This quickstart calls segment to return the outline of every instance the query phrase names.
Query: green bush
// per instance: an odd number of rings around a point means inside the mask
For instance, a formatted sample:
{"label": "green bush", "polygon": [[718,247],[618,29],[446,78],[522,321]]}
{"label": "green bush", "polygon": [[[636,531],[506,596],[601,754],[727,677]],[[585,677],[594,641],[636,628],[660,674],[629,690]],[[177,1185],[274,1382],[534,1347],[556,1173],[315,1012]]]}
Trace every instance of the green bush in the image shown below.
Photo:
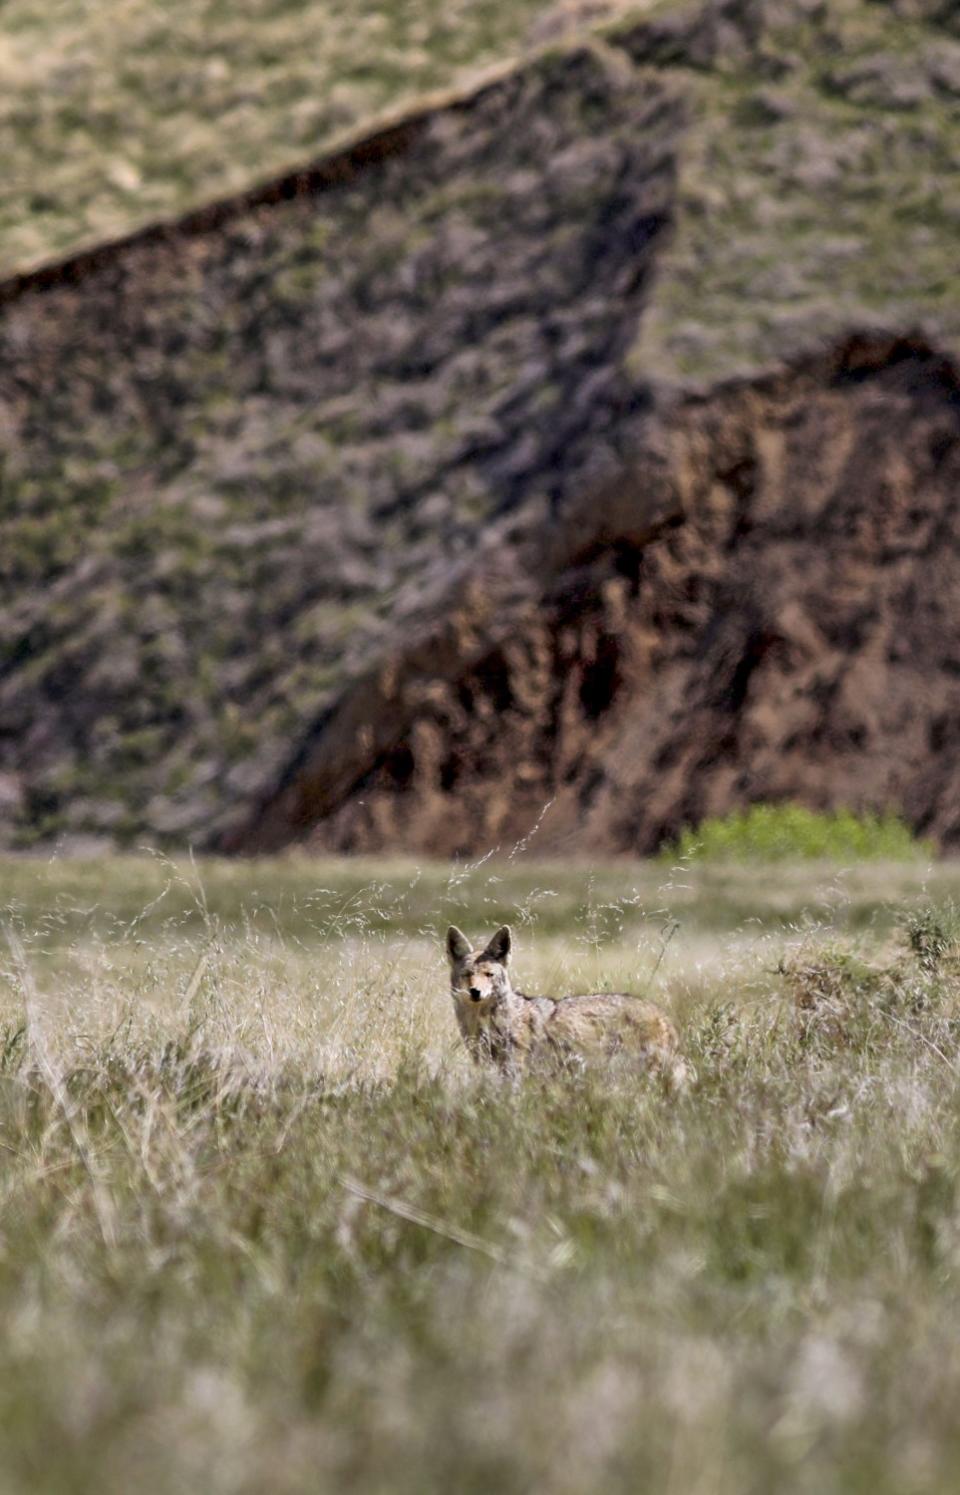
{"label": "green bush", "polygon": [[935,973],[960,947],[960,909],[951,901],[943,907],[926,907],[910,911],[904,918],[904,928],[908,946],[923,969]]}
{"label": "green bush", "polygon": [[698,828],[684,828],[677,840],[664,848],[663,855],[673,859],[760,861],[798,858],[842,860],[910,860],[934,854],[931,841],[918,838],[896,814],[855,814],[850,811],[815,812],[795,804],[766,805],[760,804],[724,817],[705,820]]}

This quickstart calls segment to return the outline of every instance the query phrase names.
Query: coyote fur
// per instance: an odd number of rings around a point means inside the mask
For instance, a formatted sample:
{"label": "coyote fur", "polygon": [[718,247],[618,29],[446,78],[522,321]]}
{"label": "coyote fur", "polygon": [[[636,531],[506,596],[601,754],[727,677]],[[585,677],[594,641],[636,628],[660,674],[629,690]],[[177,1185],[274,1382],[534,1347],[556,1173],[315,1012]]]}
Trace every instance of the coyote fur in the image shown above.
{"label": "coyote fur", "polygon": [[491,1062],[508,1073],[517,1073],[532,1064],[545,1062],[561,1066],[623,1054],[644,1068],[659,1071],[677,1088],[689,1079],[688,1067],[678,1053],[679,1041],[676,1028],[664,1011],[653,1002],[628,993],[595,993],[555,998],[529,995],[514,990],[509,973],[512,939],[509,927],[501,927],[483,949],[473,949],[461,930],[451,925],[446,940],[451,973],[451,989],[457,1021],[467,1048],[476,1063]]}

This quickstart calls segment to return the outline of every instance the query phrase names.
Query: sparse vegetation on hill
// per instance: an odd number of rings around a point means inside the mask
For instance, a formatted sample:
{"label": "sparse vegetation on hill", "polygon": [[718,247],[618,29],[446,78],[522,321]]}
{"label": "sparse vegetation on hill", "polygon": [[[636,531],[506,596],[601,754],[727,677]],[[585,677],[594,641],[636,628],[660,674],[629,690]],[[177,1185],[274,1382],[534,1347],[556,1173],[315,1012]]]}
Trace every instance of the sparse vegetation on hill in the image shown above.
{"label": "sparse vegetation on hill", "polygon": [[127,231],[158,218],[170,218],[318,155],[340,134],[359,127],[366,119],[522,50],[535,20],[550,8],[543,0],[403,0],[375,6],[361,0],[247,0],[241,5],[210,0],[115,0],[5,0],[0,21],[0,136],[6,168],[0,190],[0,275]]}
{"label": "sparse vegetation on hill", "polygon": [[691,135],[680,183],[678,225],[668,271],[660,277],[635,352],[638,367],[656,366],[661,378],[706,381],[771,365],[852,325],[922,328],[956,351],[960,337],[960,284],[951,267],[950,245],[960,223],[960,13],[953,4],[876,3],[872,0],[737,0],[716,5],[717,25],[695,55],[691,87],[699,102],[699,126]]}
{"label": "sparse vegetation on hill", "polygon": [[495,514],[571,492],[638,401],[621,366],[669,215],[680,104],[674,90],[581,52],[542,62],[450,110],[421,118],[385,140],[382,157],[334,172],[327,189],[238,210],[217,226],[145,240],[62,284],[16,297],[0,316],[0,409],[4,426],[0,623],[7,653],[0,681],[0,765],[15,775],[8,815],[21,842],[70,833],[207,842],[250,810],[340,686],[441,596],[449,568]]}
{"label": "sparse vegetation on hill", "polygon": [[[955,9],[850,0],[707,0],[650,7],[577,44],[556,45],[484,90],[422,114],[230,207],[0,288],[0,583],[0,842],[24,846],[66,837],[129,845],[277,846],[315,833],[326,847],[370,849],[404,827],[417,851],[471,853],[522,838],[549,804],[589,849],[648,851],[696,821],[760,797],[897,810],[941,845],[958,840],[952,608],[958,552],[952,503],[959,459],[952,183],[958,178]],[[614,751],[616,733],[632,733],[648,755]],[[477,6],[473,47],[496,13]],[[264,34],[298,12],[271,9]]]}
{"label": "sparse vegetation on hill", "polygon": [[[846,906],[818,872],[784,866],[807,926],[784,930],[769,876],[739,868],[747,918],[717,914],[707,867],[676,891],[662,885],[662,867],[598,868],[596,898],[566,904],[567,927],[548,921],[573,890],[569,872],[515,867],[380,869],[380,880],[291,862],[278,866],[2,864],[0,908],[15,937],[0,949],[0,1313],[0,1457],[5,1495],[42,1491],[311,1495],[319,1490],[633,1492],[638,1489],[947,1495],[959,1479],[960,1309],[951,1288],[958,1245],[957,1088],[960,994],[954,949],[915,954],[889,924],[906,901],[928,925],[943,917],[911,869],[863,870],[889,897],[885,921],[852,941]],[[524,985],[554,990],[600,980],[649,988],[677,1014],[699,1079],[681,1101],[618,1070],[512,1087],[471,1069],[457,1049],[439,930],[452,913],[479,932],[505,907],[524,934],[516,953]],[[957,896],[956,871],[939,868],[936,897]],[[681,930],[663,930],[679,891]]]}
{"label": "sparse vegetation on hill", "polygon": [[685,153],[678,241],[635,356],[656,362],[661,377],[714,378],[809,348],[811,321],[821,337],[863,320],[960,334],[960,306],[949,254],[960,208],[953,183],[960,178],[960,23],[951,5],[883,4],[862,0],[706,0],[714,21],[693,21],[703,7],[685,0],[595,0],[393,4],[372,8],[361,0],[330,7],[313,0],[256,0],[238,10],[214,0],[156,6],[145,0],[64,0],[48,7],[8,0],[0,26],[0,133],[10,168],[0,192],[0,275],[172,216],[314,158],[368,119],[422,96],[593,25],[626,42],[641,63],[680,70],[700,118]]}

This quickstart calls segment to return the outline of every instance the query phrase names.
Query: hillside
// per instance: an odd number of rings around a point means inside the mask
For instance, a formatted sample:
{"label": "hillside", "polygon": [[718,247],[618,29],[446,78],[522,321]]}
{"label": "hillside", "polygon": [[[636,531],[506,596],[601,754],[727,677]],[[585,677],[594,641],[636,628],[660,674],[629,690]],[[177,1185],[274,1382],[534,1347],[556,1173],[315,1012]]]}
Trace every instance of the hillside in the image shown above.
{"label": "hillside", "polygon": [[271,850],[307,834],[318,848],[356,851],[400,844],[409,851],[465,855],[522,842],[535,826],[537,851],[650,852],[684,826],[745,803],[797,797],[814,808],[895,806],[943,845],[960,844],[960,645],[955,624],[960,585],[960,373],[922,343],[876,336],[773,375],[681,402],[666,423],[668,453],[638,451],[633,476],[595,502],[570,505],[563,526],[516,535],[505,569],[502,540],[458,568],[432,629],[394,650],[344,698],[237,846]]}
{"label": "hillside", "polygon": [[[38,6],[33,0],[5,0],[0,17],[0,133],[6,168],[0,187],[0,273],[9,273],[125,233],[159,217],[171,218],[317,154],[370,118],[431,90],[450,87],[557,31],[577,15],[577,9],[540,0],[411,0],[374,7],[362,0],[245,0],[241,6],[210,0],[60,0]],[[604,6],[594,0],[587,11],[602,13]]]}
{"label": "hillside", "polygon": [[689,12],[670,7],[506,70],[479,90],[404,116],[307,168],[170,224],[0,285],[0,403],[4,529],[1,563],[0,808],[6,842],[23,845],[64,835],[254,849],[311,835],[322,846],[472,851],[525,834],[552,799],[542,831],[558,845],[646,850],[686,818],[761,796],[896,807],[947,845],[960,836],[948,758],[958,685],[951,627],[957,583],[959,285],[952,269],[960,159],[960,20],[948,5],[722,1]]}

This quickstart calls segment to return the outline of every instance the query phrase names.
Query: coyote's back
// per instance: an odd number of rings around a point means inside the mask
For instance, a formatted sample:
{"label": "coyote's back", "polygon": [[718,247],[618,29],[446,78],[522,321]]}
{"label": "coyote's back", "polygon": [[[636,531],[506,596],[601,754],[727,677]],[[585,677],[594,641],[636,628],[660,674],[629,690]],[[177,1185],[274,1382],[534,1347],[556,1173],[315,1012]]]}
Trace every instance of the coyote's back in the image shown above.
{"label": "coyote's back", "polygon": [[466,1044],[476,1062],[488,1061],[514,1073],[535,1061],[568,1064],[591,1060],[609,1060],[620,1054],[640,1067],[663,1072],[676,1086],[685,1083],[689,1071],[679,1052],[679,1035],[671,1019],[655,1002],[627,993],[594,993],[556,998],[526,995],[513,989],[508,969],[512,944],[510,930],[504,925],[484,948],[476,950],[455,926],[448,931],[447,948],[451,972],[451,987],[457,1021]]}

